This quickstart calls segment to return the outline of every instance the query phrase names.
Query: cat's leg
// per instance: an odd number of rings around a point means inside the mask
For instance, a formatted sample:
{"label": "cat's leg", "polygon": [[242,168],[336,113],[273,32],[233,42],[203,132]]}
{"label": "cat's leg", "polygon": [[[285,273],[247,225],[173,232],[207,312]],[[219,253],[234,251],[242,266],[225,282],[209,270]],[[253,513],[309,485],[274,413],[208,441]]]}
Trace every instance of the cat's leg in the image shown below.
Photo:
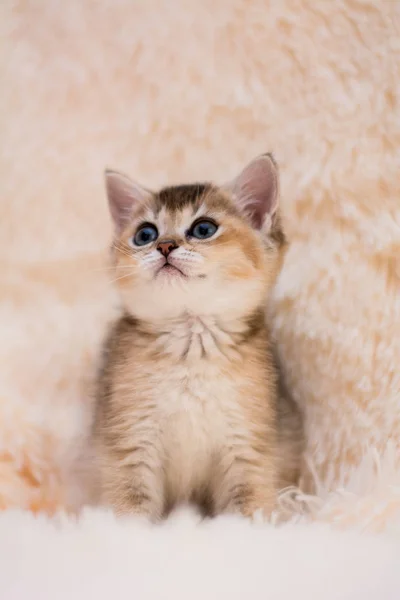
{"label": "cat's leg", "polygon": [[145,452],[139,446],[121,457],[109,460],[103,465],[101,477],[102,483],[102,500],[104,504],[112,507],[118,516],[127,515],[138,515],[146,517],[153,521],[157,521],[163,516],[165,505],[165,496],[163,472],[161,462],[157,452]]}
{"label": "cat's leg", "polygon": [[252,446],[249,441],[249,447],[237,446],[226,451],[216,467],[213,489],[213,494],[215,510],[215,514],[226,513],[239,513],[251,517],[256,511],[262,511],[264,516],[269,517],[275,507],[277,498],[276,471],[276,460],[275,453],[266,445],[262,444],[261,453],[259,448]]}

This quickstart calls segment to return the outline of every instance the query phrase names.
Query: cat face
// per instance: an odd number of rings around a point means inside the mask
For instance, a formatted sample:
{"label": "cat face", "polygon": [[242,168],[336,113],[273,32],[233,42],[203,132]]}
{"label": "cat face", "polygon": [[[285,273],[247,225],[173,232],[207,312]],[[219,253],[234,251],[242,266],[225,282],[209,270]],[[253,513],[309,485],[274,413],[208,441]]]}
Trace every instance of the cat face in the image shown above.
{"label": "cat face", "polygon": [[279,249],[274,241],[274,224],[276,220],[277,186],[275,165],[269,157],[260,157],[261,165],[254,165],[232,183],[221,187],[210,184],[195,184],[165,188],[156,193],[145,190],[122,175],[107,172],[107,186],[111,210],[116,228],[116,233],[113,253],[116,272],[116,281],[126,310],[135,317],[146,320],[161,320],[167,318],[177,318],[185,314],[199,316],[211,315],[232,318],[239,317],[249,313],[265,302],[268,289],[274,278],[279,257]]}

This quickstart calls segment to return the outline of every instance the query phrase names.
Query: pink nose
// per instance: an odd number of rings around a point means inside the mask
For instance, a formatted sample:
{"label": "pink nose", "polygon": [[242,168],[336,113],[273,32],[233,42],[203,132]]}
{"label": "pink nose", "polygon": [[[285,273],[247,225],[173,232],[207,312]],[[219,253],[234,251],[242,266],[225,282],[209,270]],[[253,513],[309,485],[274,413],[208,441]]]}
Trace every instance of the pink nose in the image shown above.
{"label": "pink nose", "polygon": [[157,250],[165,257],[167,257],[172,251],[178,247],[175,241],[173,240],[167,240],[160,242],[157,246]]}

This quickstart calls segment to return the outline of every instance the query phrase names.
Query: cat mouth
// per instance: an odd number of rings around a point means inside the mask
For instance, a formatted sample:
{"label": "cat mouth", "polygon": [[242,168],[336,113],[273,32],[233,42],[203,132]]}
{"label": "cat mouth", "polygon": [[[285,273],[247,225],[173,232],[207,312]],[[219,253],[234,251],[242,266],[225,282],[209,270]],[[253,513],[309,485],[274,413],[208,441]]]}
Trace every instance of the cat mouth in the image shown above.
{"label": "cat mouth", "polygon": [[177,267],[168,262],[167,262],[157,271],[157,275],[161,273],[168,275],[175,276],[179,276],[186,277],[186,275]]}

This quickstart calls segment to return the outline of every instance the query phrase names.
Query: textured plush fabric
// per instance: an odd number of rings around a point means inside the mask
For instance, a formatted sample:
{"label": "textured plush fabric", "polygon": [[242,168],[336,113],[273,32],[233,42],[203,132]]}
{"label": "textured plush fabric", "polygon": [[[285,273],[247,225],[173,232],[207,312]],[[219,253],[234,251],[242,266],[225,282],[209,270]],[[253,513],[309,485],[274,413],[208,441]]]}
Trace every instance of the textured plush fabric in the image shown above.
{"label": "textured plush fabric", "polygon": [[149,0],[142,2],[103,0],[96,2],[45,0],[40,2],[3,0],[0,9],[1,60],[0,129],[1,133],[0,274],[0,505],[52,512],[59,507],[78,508],[91,494],[82,459],[92,416],[91,386],[99,344],[107,322],[112,318],[114,301],[109,272],[104,269],[111,230],[103,186],[103,168],[109,166],[123,170],[149,186],[195,179],[226,180],[256,154],[272,149],[281,168],[283,217],[291,244],[271,307],[281,360],[294,396],[304,410],[307,440],[307,463],[314,468],[319,487],[313,487],[307,466],[303,478],[315,498],[307,500],[314,518],[383,530],[398,519],[400,509],[397,464],[400,429],[400,309],[399,294],[400,207],[400,3],[395,1],[353,0],[331,2],[244,0]]}
{"label": "textured plush fabric", "polygon": [[382,537],[361,536],[355,532],[331,533],[323,525],[296,526],[292,525],[279,529],[260,524],[252,525],[239,518],[227,517],[199,525],[197,517],[184,513],[173,518],[163,526],[152,528],[134,519],[118,522],[109,514],[98,511],[86,514],[79,523],[64,521],[53,523],[24,514],[13,513],[0,515],[0,597],[4,600],[87,600],[92,597],[101,600],[155,600],[173,598],[177,600],[237,600],[248,598],[254,600],[315,600],[398,600],[400,587],[399,554],[399,540]]}

